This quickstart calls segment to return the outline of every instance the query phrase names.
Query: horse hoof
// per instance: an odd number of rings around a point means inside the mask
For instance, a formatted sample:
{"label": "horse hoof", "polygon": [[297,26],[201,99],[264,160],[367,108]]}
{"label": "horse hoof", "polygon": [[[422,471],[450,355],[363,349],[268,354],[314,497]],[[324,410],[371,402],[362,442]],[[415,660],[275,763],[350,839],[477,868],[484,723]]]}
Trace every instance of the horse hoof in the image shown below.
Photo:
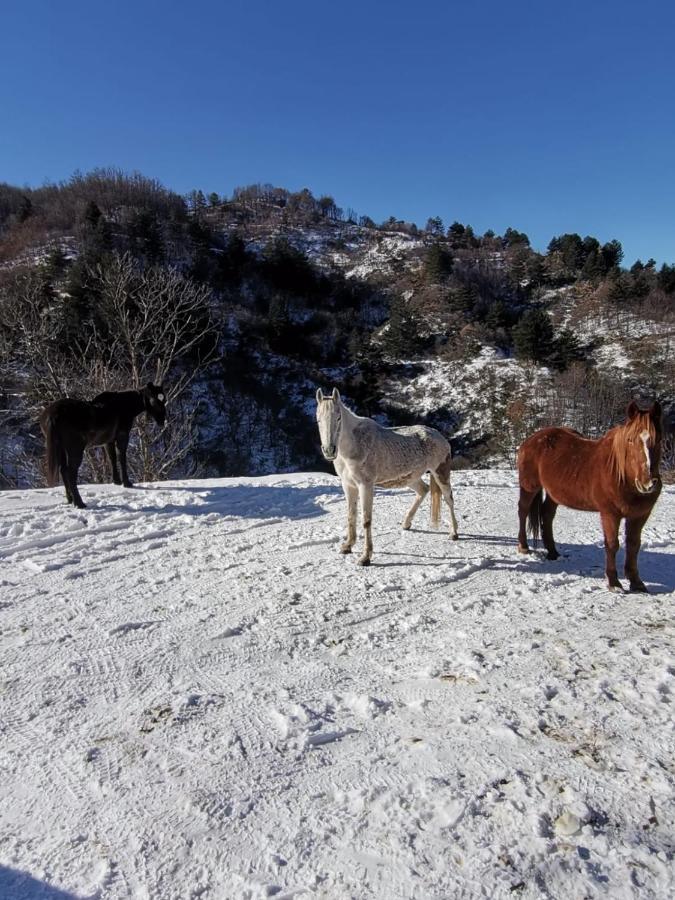
{"label": "horse hoof", "polygon": [[133,488],[134,486],[134,484],[130,482],[124,482],[123,485],[126,488]]}
{"label": "horse hoof", "polygon": [[524,547],[519,545],[517,549],[519,554],[527,555],[531,552],[529,547]]}
{"label": "horse hoof", "polygon": [[625,591],[623,587],[620,583],[615,584],[609,584],[608,588],[610,592],[623,594]]}
{"label": "horse hoof", "polygon": [[459,538],[458,534],[454,533],[456,534],[451,535],[451,539],[456,542]]}
{"label": "horse hoof", "polygon": [[351,554],[352,550],[351,546],[346,544],[342,544],[340,548],[340,553],[344,555],[346,555]]}
{"label": "horse hoof", "polygon": [[405,521],[402,525],[402,529],[405,530],[410,530],[411,526],[411,523],[406,523]]}
{"label": "horse hoof", "polygon": [[560,558],[560,554],[556,551],[549,551],[547,555],[547,559],[551,561],[554,561]]}
{"label": "horse hoof", "polygon": [[648,589],[644,583],[640,581],[638,582],[630,582],[630,591],[640,593],[649,593]]}
{"label": "horse hoof", "polygon": [[358,560],[358,564],[361,566],[369,566],[371,561],[369,557],[365,556],[364,556]]}

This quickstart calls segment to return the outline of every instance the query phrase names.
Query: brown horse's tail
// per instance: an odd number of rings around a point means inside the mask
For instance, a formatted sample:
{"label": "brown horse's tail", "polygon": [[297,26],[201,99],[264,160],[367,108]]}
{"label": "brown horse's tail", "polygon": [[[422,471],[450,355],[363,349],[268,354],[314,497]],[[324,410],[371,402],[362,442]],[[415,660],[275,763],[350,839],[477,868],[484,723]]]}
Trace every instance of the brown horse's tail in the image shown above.
{"label": "brown horse's tail", "polygon": [[538,541],[542,533],[543,525],[543,489],[539,489],[532,502],[528,514],[528,530],[534,542]]}
{"label": "brown horse's tail", "polygon": [[48,486],[52,487],[58,484],[59,480],[61,462],[63,451],[58,431],[53,416],[47,413],[43,420],[42,425],[46,440],[46,462],[47,480]]}
{"label": "brown horse's tail", "polygon": [[431,499],[431,526],[436,527],[440,526],[441,516],[441,501],[442,495],[440,487],[432,474],[430,479]]}

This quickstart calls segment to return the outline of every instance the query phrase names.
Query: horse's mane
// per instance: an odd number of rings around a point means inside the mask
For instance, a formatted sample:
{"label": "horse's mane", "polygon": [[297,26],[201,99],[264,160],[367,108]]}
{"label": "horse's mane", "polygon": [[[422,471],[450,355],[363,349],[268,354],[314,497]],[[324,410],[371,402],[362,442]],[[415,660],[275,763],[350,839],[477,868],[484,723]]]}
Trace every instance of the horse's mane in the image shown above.
{"label": "horse's mane", "polygon": [[608,433],[607,437],[611,437],[609,464],[619,483],[623,484],[626,479],[627,455],[629,443],[640,439],[641,432],[648,431],[653,445],[656,445],[656,428],[653,420],[648,412],[641,412],[622,425],[617,426]]}

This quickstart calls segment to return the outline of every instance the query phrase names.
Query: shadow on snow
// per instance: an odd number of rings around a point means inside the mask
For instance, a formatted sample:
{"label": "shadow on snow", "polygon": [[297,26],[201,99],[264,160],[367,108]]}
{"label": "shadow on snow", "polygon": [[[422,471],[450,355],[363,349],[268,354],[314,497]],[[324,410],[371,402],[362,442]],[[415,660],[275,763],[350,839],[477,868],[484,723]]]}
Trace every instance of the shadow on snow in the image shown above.
{"label": "shadow on snow", "polygon": [[[229,517],[264,519],[301,519],[321,516],[327,512],[318,501],[328,495],[342,496],[342,487],[333,485],[300,486],[289,484],[273,485],[236,485],[205,487],[169,487],[133,488],[134,492],[152,491],[153,495],[160,495],[160,503],[149,502],[141,506],[110,501],[109,497],[85,497],[88,503],[88,511],[105,512],[113,510],[134,513],[147,513],[159,516],[185,515],[194,517],[213,515]],[[195,502],[161,504],[161,493],[174,494],[183,493],[194,494]]]}
{"label": "shadow on snow", "polygon": [[15,900],[85,900],[77,895],[54,887],[43,881],[38,880],[28,873],[23,871],[13,869],[0,865],[0,897]]}

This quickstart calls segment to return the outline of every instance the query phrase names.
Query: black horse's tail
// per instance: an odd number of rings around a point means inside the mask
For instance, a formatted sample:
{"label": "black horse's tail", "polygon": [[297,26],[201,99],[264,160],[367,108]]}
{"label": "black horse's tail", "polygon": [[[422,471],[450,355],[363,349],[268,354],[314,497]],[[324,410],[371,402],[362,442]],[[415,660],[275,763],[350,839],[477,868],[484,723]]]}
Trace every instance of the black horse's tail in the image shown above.
{"label": "black horse's tail", "polygon": [[540,489],[535,496],[531,504],[528,514],[528,530],[534,542],[538,541],[542,533],[543,525],[543,489]]}
{"label": "black horse's tail", "polygon": [[59,481],[61,462],[63,451],[58,430],[52,414],[47,414],[43,422],[43,428],[46,440],[46,459],[47,481],[50,487],[57,485]]}

